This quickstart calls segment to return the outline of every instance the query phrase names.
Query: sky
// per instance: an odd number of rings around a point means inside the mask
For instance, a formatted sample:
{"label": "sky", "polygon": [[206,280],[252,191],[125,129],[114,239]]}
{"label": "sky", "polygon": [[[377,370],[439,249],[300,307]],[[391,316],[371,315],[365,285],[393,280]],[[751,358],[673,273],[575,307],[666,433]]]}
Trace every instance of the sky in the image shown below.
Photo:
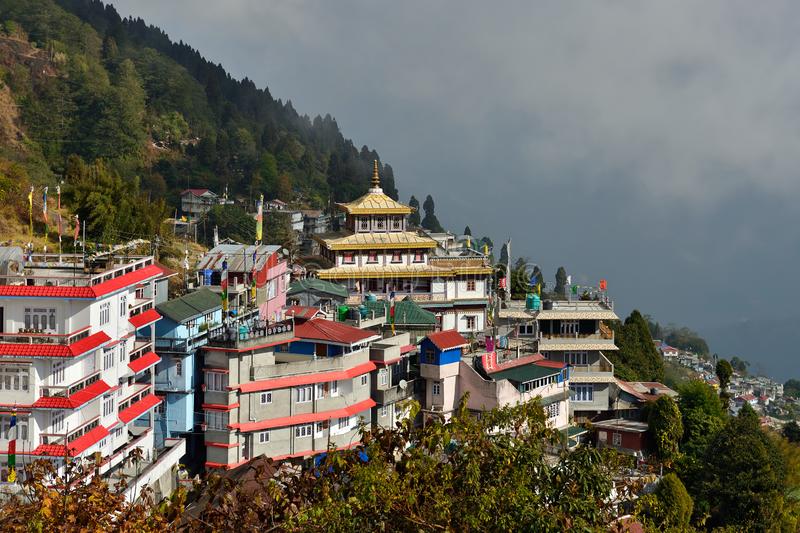
{"label": "sky", "polygon": [[[551,279],[562,264],[578,283],[594,285],[604,277],[621,317],[636,307],[664,323],[687,325],[708,335],[715,352],[746,357],[771,375],[800,375],[800,358],[789,333],[800,318],[800,296],[795,278],[800,251],[800,34],[795,30],[800,3],[780,0],[765,5],[742,0],[646,2],[627,0],[487,2],[456,0],[402,2],[295,0],[113,0],[121,16],[134,15],[165,30],[175,40],[184,40],[237,77],[247,77],[307,115],[334,115],[345,136],[376,149],[393,168],[402,200],[433,194],[439,221],[456,233],[469,224],[474,235],[488,235],[497,243],[512,237],[512,257],[527,257]],[[758,340],[762,325],[771,325],[769,348]]]}

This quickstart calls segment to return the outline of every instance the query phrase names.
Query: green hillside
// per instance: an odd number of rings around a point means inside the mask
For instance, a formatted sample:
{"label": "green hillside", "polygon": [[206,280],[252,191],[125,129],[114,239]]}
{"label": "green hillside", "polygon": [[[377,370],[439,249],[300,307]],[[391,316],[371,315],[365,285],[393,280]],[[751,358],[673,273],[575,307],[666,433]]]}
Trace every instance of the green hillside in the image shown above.
{"label": "green hillside", "polygon": [[[0,194],[25,205],[15,210],[26,215],[28,183],[54,186],[63,179],[66,207],[91,219],[90,233],[112,239],[157,231],[160,217],[176,208],[180,191],[188,187],[207,187],[220,193],[227,187],[231,196],[251,205],[259,193],[309,207],[324,208],[332,201],[348,201],[367,191],[373,161],[379,154],[365,146],[360,149],[343,136],[332,116],[310,118],[297,112],[289,101],[274,99],[266,88],[258,89],[250,79],[234,80],[221,65],[213,65],[187,44],[172,42],[163,31],[138,19],[122,19],[113,7],[94,0],[0,0],[0,159]],[[382,163],[383,189],[397,199],[391,166]]]}

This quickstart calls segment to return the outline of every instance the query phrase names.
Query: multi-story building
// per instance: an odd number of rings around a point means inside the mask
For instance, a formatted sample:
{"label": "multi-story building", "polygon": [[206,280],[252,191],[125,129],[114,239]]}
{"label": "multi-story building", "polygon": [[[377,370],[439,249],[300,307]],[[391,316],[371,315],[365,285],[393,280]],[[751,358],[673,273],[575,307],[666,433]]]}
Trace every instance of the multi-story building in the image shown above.
{"label": "multi-story building", "polygon": [[344,230],[312,236],[321,245],[320,254],[334,265],[330,268],[318,270],[318,278],[340,283],[348,289],[350,297],[347,303],[361,303],[367,294],[373,294],[379,299],[388,299],[393,295],[398,299],[409,298],[441,317],[441,329],[454,329],[466,334],[484,330],[492,269],[486,256],[467,250],[456,254],[440,249],[434,239],[410,230],[407,219],[412,209],[387,196],[381,188],[376,162],[371,187],[367,194],[352,202],[338,205],[346,214]]}
{"label": "multi-story building", "polygon": [[221,300],[219,295],[205,288],[159,304],[155,307],[162,317],[155,325],[155,345],[161,360],[156,366],[155,393],[164,400],[155,410],[155,439],[157,445],[166,439],[180,436],[186,438],[188,454],[182,463],[193,466],[192,471],[197,471],[203,465],[192,464],[195,458],[202,455],[203,447],[202,437],[193,429],[201,421],[193,414],[199,410],[200,402],[196,401],[195,394],[200,387],[201,381],[198,376],[202,376],[197,359],[198,350],[207,343],[209,330],[213,330],[222,324]]}
{"label": "multi-story building", "polygon": [[409,410],[406,405],[406,401],[422,392],[423,381],[419,379],[419,370],[417,365],[413,365],[411,356],[416,350],[416,345],[411,344],[411,338],[409,333],[404,333],[372,343],[370,355],[372,361],[376,366],[372,381],[372,396],[376,404],[373,410],[372,417],[373,423],[385,428],[395,428],[397,423],[409,416]]}
{"label": "multi-story building", "polygon": [[359,443],[359,423],[371,424],[371,410],[376,405],[371,396],[371,374],[377,367],[370,359],[370,344],[381,336],[342,323],[313,318],[295,326],[292,320],[269,325],[260,320],[244,321],[215,330],[203,350],[203,409],[205,413],[204,433],[206,449],[206,468],[232,468],[262,454],[277,460],[306,457],[323,452],[331,445],[346,449]]}
{"label": "multi-story building", "polygon": [[420,376],[426,383],[424,394],[425,419],[434,416],[449,418],[463,396],[468,393],[467,408],[477,413],[499,407],[522,404],[538,399],[544,408],[549,426],[555,429],[565,429],[569,423],[569,370],[566,364],[547,360],[538,354],[498,361],[497,352],[464,353],[464,349],[469,345],[467,340],[454,330],[431,333],[420,344]]}
{"label": "multi-story building", "polygon": [[234,314],[241,315],[251,311],[254,307],[258,308],[261,318],[270,321],[277,321],[281,319],[282,311],[286,304],[286,293],[289,285],[286,260],[280,255],[280,246],[266,245],[247,245],[232,243],[224,243],[216,246],[203,256],[197,266],[198,284],[219,293],[222,289],[221,284],[224,267],[227,266],[228,293],[229,307]]}
{"label": "multi-story building", "polygon": [[[35,458],[47,458],[62,466],[66,456],[81,458],[97,453],[103,458],[98,471],[113,478],[127,477],[129,485],[125,495],[131,495],[146,485],[155,483],[157,494],[170,491],[174,477],[172,470],[186,449],[183,439],[169,439],[157,455],[154,444],[153,411],[162,401],[154,394],[154,367],[161,359],[153,350],[153,337],[140,332],[161,318],[153,307],[157,281],[165,272],[149,257],[96,256],[86,261],[81,256],[65,255],[33,256],[31,261],[23,262],[21,250],[11,248],[1,252],[0,308],[0,405],[4,411],[0,436],[0,465],[7,470],[8,428],[12,411],[18,416],[17,466]],[[137,448],[141,450],[145,463],[134,466],[126,458]]]}
{"label": "multi-story building", "polygon": [[194,189],[186,189],[181,194],[181,211],[186,216],[192,218],[201,216],[207,212],[214,206],[222,203],[218,195],[208,189],[202,188],[196,188]]}

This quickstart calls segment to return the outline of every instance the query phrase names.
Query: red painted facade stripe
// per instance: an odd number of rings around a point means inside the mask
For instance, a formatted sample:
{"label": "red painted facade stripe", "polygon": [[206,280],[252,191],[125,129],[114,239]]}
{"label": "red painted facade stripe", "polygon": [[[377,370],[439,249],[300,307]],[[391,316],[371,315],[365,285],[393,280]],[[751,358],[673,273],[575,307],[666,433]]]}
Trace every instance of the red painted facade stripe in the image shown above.
{"label": "red painted facade stripe", "polygon": [[229,470],[250,462],[248,458],[243,460],[235,463],[225,464],[227,463],[220,463],[208,461],[205,462],[205,468],[223,468]]}
{"label": "red painted facade stripe", "polygon": [[210,442],[206,442],[204,446],[209,447],[223,448],[228,449],[238,447],[242,444],[238,443],[234,443],[232,444],[224,443]]}
{"label": "red painted facade stripe", "polygon": [[257,392],[291,387],[293,386],[314,384],[329,381],[335,381],[346,379],[351,379],[357,376],[368,373],[376,369],[376,364],[370,361],[343,371],[337,371],[303,374],[292,376],[255,381],[250,382],[237,386],[231,387],[231,389],[238,389],[242,392]]}
{"label": "red painted facade stripe", "polygon": [[149,394],[137,402],[131,405],[119,413],[119,419],[124,423],[128,423],[140,416],[150,409],[161,403],[162,400],[154,394]]}
{"label": "red painted facade stripe", "polygon": [[164,273],[158,265],[149,265],[139,269],[93,286],[74,287],[70,286],[42,286],[10,285],[0,285],[0,296],[9,297],[35,297],[85,299],[94,299],[117,291],[152,278],[160,276]]}
{"label": "red painted facade stripe", "polygon": [[112,340],[107,334],[102,331],[86,337],[69,345],[45,344],[15,343],[0,343],[0,356],[23,357],[75,357],[83,355],[100,347]]}
{"label": "red painted facade stripe", "polygon": [[137,329],[153,323],[161,319],[161,315],[154,309],[150,309],[148,310],[133,316],[129,317],[129,322]]}
{"label": "red painted facade stripe", "polygon": [[376,403],[373,399],[368,399],[344,408],[321,412],[302,414],[260,421],[241,424],[234,424],[228,427],[245,432],[298,425],[333,419],[346,416],[351,416],[365,410],[375,407]]}
{"label": "red painted facade stripe", "polygon": [[218,404],[202,404],[201,407],[203,409],[225,411],[229,411],[235,408],[241,407],[239,402],[230,405]]}
{"label": "red painted facade stripe", "polygon": [[138,358],[128,363],[128,367],[136,374],[137,374],[151,367],[161,361],[161,359],[156,353],[151,351],[146,353]]}

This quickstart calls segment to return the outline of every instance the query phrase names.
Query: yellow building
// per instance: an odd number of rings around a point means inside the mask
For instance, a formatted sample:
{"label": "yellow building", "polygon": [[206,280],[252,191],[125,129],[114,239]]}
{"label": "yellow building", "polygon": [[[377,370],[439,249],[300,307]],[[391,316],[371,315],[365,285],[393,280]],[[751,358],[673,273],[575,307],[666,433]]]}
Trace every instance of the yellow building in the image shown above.
{"label": "yellow building", "polygon": [[382,191],[376,160],[371,187],[366,194],[352,202],[337,205],[346,215],[345,229],[338,232],[318,235],[314,237],[320,244],[321,252],[335,266],[318,271],[318,278],[340,283],[350,291],[349,303],[358,303],[369,293],[380,299],[389,299],[393,293],[396,299],[411,298],[424,308],[435,313],[440,317],[442,329],[455,329],[463,333],[481,332],[486,324],[486,314],[492,270],[487,257],[466,248],[454,254],[439,248],[436,241],[408,228],[408,216],[413,209],[389,197]]}

